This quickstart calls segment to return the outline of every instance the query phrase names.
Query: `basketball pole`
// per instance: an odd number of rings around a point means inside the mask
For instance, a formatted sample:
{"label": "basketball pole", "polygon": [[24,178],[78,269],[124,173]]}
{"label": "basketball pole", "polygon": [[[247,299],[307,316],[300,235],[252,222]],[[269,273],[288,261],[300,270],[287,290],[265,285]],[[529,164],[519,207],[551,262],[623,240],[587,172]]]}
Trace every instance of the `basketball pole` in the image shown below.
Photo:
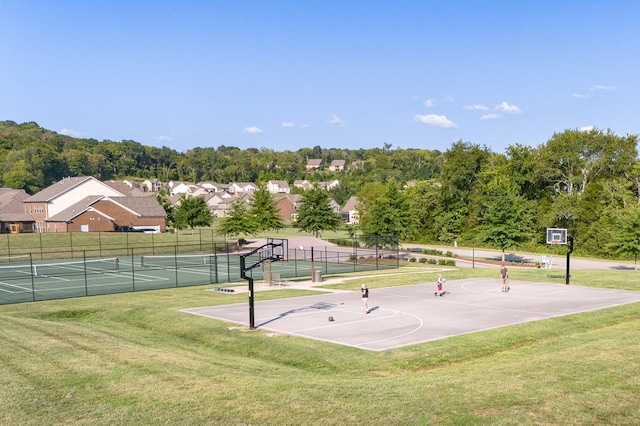
{"label": "basketball pole", "polygon": [[574,243],[573,237],[567,235],[567,239],[569,247],[567,252],[566,271],[566,285],[570,285],[570,256],[573,251],[574,247],[573,243]]}

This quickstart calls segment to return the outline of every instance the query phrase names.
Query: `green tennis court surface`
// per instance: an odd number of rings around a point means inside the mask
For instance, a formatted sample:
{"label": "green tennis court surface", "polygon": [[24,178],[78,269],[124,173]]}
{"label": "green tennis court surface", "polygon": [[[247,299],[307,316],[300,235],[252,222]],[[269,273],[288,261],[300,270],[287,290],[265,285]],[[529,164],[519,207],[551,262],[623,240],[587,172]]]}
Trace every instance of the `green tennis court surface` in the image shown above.
{"label": "green tennis court surface", "polygon": [[[90,259],[74,259],[51,262],[30,262],[28,257],[14,257],[11,261],[0,264],[0,304],[5,304],[148,290],[211,284],[234,283],[244,285],[245,281],[241,279],[239,255],[183,254],[172,255],[151,255]],[[313,270],[320,270],[324,273],[338,273],[379,269],[379,265],[363,263],[357,265],[348,263],[311,262],[296,260],[266,263],[250,271],[250,275],[257,280],[265,280],[272,274],[278,274],[281,278],[311,277]]]}

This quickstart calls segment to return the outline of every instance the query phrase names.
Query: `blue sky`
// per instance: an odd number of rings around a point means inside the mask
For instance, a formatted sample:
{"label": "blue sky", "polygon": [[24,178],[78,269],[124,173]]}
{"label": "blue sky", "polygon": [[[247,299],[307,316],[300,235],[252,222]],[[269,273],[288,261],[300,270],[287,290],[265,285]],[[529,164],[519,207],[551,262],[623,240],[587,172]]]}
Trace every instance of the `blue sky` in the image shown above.
{"label": "blue sky", "polygon": [[592,126],[622,135],[640,133],[640,121],[635,104],[639,98],[640,1],[595,1],[464,1],[277,1],[55,1],[3,0],[0,9],[0,120],[34,121],[46,128],[72,136],[117,141],[131,139],[146,145],[170,147],[182,152],[194,147],[267,148],[280,151],[312,147],[355,149],[381,147],[447,150],[458,139],[501,151],[517,143],[534,147],[544,144],[555,132]]}

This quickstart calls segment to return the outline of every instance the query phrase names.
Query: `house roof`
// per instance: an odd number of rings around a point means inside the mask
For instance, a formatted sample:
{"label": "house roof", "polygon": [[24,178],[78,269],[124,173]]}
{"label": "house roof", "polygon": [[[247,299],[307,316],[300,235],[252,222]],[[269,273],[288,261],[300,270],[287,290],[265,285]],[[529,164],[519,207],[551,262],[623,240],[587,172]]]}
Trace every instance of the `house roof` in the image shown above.
{"label": "house roof", "polygon": [[309,159],[307,163],[307,166],[312,167],[319,167],[322,163],[323,160],[321,159]]}
{"label": "house roof", "polygon": [[[80,177],[66,177],[33,195],[24,200],[24,202],[48,202],[64,193],[69,191],[88,181],[93,180],[104,185],[104,183],[90,176],[82,176]],[[116,191],[121,192],[116,189]]]}
{"label": "house roof", "polygon": [[100,195],[98,196],[88,196],[76,203],[63,210],[57,214],[52,216],[47,219],[47,221],[58,222],[66,222],[71,220],[81,214],[91,209],[91,205],[105,197]]}
{"label": "house roof", "polygon": [[104,181],[103,183],[121,193],[126,196],[149,196],[154,194],[151,192],[146,192],[142,191],[139,187],[129,185],[125,182],[117,181],[109,180],[111,181]]}
{"label": "house roof", "polygon": [[34,220],[29,214],[25,213],[24,207],[22,202],[30,196],[22,189],[0,188],[0,221],[11,222],[9,221],[20,222],[33,222]]}
{"label": "house roof", "polygon": [[56,222],[65,222],[73,219],[81,214],[90,210],[95,211],[110,219],[113,219],[94,206],[98,201],[107,200],[117,204],[136,215],[142,217],[166,217],[166,213],[164,209],[154,197],[116,197],[94,196],[89,196],[76,203],[57,214],[47,219],[47,221]]}
{"label": "house roof", "polygon": [[357,210],[356,206],[357,206],[358,201],[359,201],[357,197],[353,196],[351,197],[350,197],[345,205],[341,210],[341,212],[345,212],[346,213],[348,212]]}
{"label": "house roof", "polygon": [[346,160],[340,159],[342,160],[334,160],[331,162],[331,166],[336,167],[334,166],[344,167],[346,164]]}

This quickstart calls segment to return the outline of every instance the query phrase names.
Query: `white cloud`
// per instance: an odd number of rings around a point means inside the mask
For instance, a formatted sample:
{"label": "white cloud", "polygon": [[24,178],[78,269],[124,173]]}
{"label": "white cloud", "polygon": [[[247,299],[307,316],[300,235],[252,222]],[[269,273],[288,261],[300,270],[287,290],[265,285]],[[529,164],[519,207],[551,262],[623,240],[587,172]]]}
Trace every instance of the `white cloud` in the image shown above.
{"label": "white cloud", "polygon": [[424,101],[424,105],[428,108],[432,108],[436,106],[436,100],[432,99],[431,99]]}
{"label": "white cloud", "polygon": [[64,128],[58,133],[65,135],[73,137],[81,137],[85,136],[83,133],[69,129]]}
{"label": "white cloud", "polygon": [[243,131],[244,133],[255,134],[260,134],[264,133],[264,131],[257,127],[253,126],[251,127],[246,127]]}
{"label": "white cloud", "polygon": [[171,142],[172,140],[172,138],[170,136],[162,135],[157,138],[157,140],[160,142]]}
{"label": "white cloud", "polygon": [[423,115],[418,114],[414,116],[414,120],[437,127],[444,128],[456,128],[458,127],[453,121],[449,120],[446,116],[442,115],[431,114]]}
{"label": "white cloud", "polygon": [[592,91],[610,91],[617,90],[615,87],[602,85],[595,85],[589,89]]}
{"label": "white cloud", "polygon": [[448,102],[452,103],[456,101],[454,99],[451,95],[445,97],[445,101]]}
{"label": "white cloud", "polygon": [[520,108],[514,105],[511,105],[504,101],[498,105],[497,104],[493,111],[499,111],[510,114],[520,114],[521,112]]}
{"label": "white cloud", "polygon": [[588,98],[591,96],[588,94],[573,93],[573,98],[578,99],[583,99]]}
{"label": "white cloud", "polygon": [[481,120],[490,120],[499,119],[502,117],[498,114],[492,113],[488,113],[490,114],[485,114],[480,117]]}
{"label": "white cloud", "polygon": [[592,125],[590,126],[584,126],[580,128],[579,127],[579,131],[587,133],[593,131],[595,127]]}
{"label": "white cloud", "polygon": [[470,105],[467,105],[463,106],[463,109],[467,110],[471,110],[484,111],[488,110],[488,107],[482,104],[474,104]]}
{"label": "white cloud", "polygon": [[280,127],[287,128],[295,127],[293,122],[282,122]]}
{"label": "white cloud", "polygon": [[342,128],[343,127],[345,127],[346,123],[346,122],[339,117],[337,115],[332,113],[330,116],[329,120],[327,122],[331,124],[337,125]]}

